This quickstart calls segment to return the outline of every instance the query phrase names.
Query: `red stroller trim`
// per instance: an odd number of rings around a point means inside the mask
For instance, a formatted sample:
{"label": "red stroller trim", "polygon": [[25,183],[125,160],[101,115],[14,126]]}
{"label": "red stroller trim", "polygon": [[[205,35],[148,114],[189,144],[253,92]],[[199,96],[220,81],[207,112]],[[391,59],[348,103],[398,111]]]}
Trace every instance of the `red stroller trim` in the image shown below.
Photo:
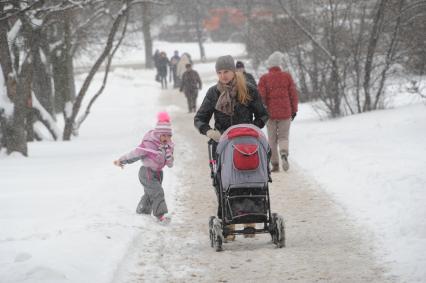
{"label": "red stroller trim", "polygon": [[231,139],[242,136],[249,136],[257,138],[259,137],[259,133],[255,130],[251,128],[245,127],[239,127],[230,130],[227,135],[228,139]]}

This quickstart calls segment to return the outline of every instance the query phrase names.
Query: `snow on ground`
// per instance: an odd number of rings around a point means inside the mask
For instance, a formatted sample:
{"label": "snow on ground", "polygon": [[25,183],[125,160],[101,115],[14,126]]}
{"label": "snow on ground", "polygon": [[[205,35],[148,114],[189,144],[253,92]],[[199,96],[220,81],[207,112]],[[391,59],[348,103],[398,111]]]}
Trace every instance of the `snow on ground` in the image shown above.
{"label": "snow on ground", "polygon": [[[146,227],[152,227],[153,234],[144,234],[145,240],[155,244],[158,233],[166,232],[168,227],[157,227],[152,218],[135,215],[134,210],[143,191],[137,179],[138,165],[132,165],[120,170],[112,165],[111,161],[138,144],[143,134],[154,125],[156,112],[162,110],[157,102],[160,91],[158,84],[152,80],[155,71],[139,71],[128,69],[116,69],[112,74],[105,92],[98,100],[91,114],[82,126],[79,137],[70,142],[29,143],[29,159],[15,154],[9,157],[0,152],[0,251],[0,282],[109,282],[139,233]],[[425,223],[426,179],[426,108],[424,104],[409,105],[327,121],[318,121],[307,104],[302,106],[291,130],[291,162],[303,168],[305,174],[313,176],[357,222],[368,226],[374,234],[378,254],[391,268],[392,274],[399,276],[402,282],[423,282],[426,278],[426,227]],[[175,207],[176,189],[182,180],[176,179],[182,169],[178,166],[165,170],[165,186],[168,204],[172,211]],[[214,81],[214,63],[196,65],[205,80],[201,97]],[[209,48],[219,55],[229,51],[224,44]],[[160,49],[186,51],[175,44],[163,44]],[[169,104],[166,110],[176,113],[183,110]],[[136,52],[121,60],[136,60]],[[156,270],[154,260],[145,270]],[[156,256],[147,251],[146,256]],[[97,76],[98,84],[103,76]]]}
{"label": "snow on ground", "polygon": [[[156,83],[150,81],[154,71],[140,72],[117,70],[112,77],[108,89],[98,101],[95,109],[83,125],[79,137],[70,142],[29,143],[29,159],[16,155],[7,157],[3,155],[0,160],[0,251],[0,282],[56,282],[64,280],[71,282],[110,282],[116,266],[120,262],[130,243],[139,230],[153,221],[149,218],[143,219],[134,213],[137,202],[142,194],[142,189],[137,179],[138,165],[130,166],[123,171],[112,165],[112,161],[138,144],[144,133],[154,125],[157,110],[156,99],[160,91]],[[167,171],[165,182],[168,188],[174,181],[174,175]],[[173,191],[167,193],[173,198]],[[169,203],[173,210],[173,202]]]}
{"label": "snow on ground", "polygon": [[392,266],[392,273],[400,276],[407,282],[423,282],[426,278],[426,224],[424,220],[426,215],[426,173],[426,106],[420,103],[388,110],[383,110],[332,120],[320,122],[313,120],[310,106],[302,105],[299,113],[291,129],[291,160],[295,162],[322,184],[324,188],[336,198],[356,220],[370,228],[376,237],[379,255]]}

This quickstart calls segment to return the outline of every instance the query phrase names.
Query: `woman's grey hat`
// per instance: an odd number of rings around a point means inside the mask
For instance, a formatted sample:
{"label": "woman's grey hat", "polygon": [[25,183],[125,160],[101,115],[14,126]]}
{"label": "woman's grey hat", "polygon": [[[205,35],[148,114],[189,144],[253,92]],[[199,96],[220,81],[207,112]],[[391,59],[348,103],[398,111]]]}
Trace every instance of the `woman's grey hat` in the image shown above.
{"label": "woman's grey hat", "polygon": [[236,70],[234,60],[232,56],[230,55],[225,55],[227,56],[222,56],[217,58],[216,64],[215,66],[216,72],[220,71],[221,70],[229,70],[234,71]]}

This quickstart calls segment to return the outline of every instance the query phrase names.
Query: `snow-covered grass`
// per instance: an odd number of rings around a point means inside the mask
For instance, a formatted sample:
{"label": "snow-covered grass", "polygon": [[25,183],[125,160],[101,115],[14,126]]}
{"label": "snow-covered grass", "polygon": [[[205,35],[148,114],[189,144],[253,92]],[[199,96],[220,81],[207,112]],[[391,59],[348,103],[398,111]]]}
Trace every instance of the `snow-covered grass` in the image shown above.
{"label": "snow-covered grass", "polygon": [[[137,215],[133,212],[143,191],[137,177],[138,165],[128,166],[124,171],[112,166],[112,160],[137,145],[143,134],[154,125],[156,112],[161,110],[157,101],[160,92],[159,85],[153,81],[154,71],[140,71],[129,69],[115,69],[112,73],[105,92],[98,100],[91,114],[82,126],[79,137],[70,142],[37,142],[29,144],[29,157],[0,155],[0,282],[110,282],[136,236],[153,224],[151,218]],[[426,191],[426,106],[421,103],[399,106],[396,99],[394,109],[377,111],[334,120],[318,121],[309,105],[301,105],[299,113],[291,129],[290,161],[299,164],[306,174],[314,176],[321,184],[325,191],[331,194],[355,220],[373,232],[378,255],[403,282],[423,282],[426,278],[426,222]],[[164,186],[169,207],[173,212],[176,189],[180,181],[176,177],[181,167],[166,169]],[[195,65],[203,78],[204,85],[201,95],[215,82],[214,63]],[[232,52],[228,44],[206,45],[208,55],[217,56]],[[187,50],[177,44],[165,43],[158,48],[170,52],[175,49],[197,54],[195,43]],[[131,62],[144,59],[141,50],[126,54],[121,60]],[[155,241],[156,235],[165,229],[156,227],[143,235],[147,241]],[[172,113],[180,110],[171,105],[166,108]],[[144,266],[145,270],[154,270],[156,266]],[[100,83],[102,76],[96,77],[96,84]]]}
{"label": "snow-covered grass", "polygon": [[[154,72],[136,72],[119,70],[112,76],[108,89],[97,103],[96,108],[82,127],[79,137],[70,142],[46,142],[29,144],[29,158],[24,158],[18,155],[0,157],[0,244],[0,282],[56,282],[64,280],[71,282],[110,282],[116,266],[121,260],[134,236],[145,226],[150,224],[151,218],[142,219],[133,212],[142,193],[142,189],[137,178],[138,165],[130,166],[122,171],[112,165],[112,161],[138,144],[144,133],[154,125],[156,111],[160,110],[156,103],[160,91],[157,84],[151,81]],[[170,188],[168,198],[173,199],[173,191],[170,183],[174,181],[174,175],[170,171],[165,174],[165,187]],[[168,204],[173,210],[173,201]]]}
{"label": "snow-covered grass", "polygon": [[[297,163],[309,174],[313,175],[322,185],[324,189],[335,197],[357,221],[366,226],[375,234],[379,257],[392,266],[392,273],[400,276],[405,282],[423,282],[426,278],[426,224],[425,220],[426,214],[426,106],[421,103],[386,110],[382,110],[333,120],[320,122],[312,119],[314,117],[310,105],[301,105],[299,114],[291,128],[291,161]],[[408,101],[400,96],[399,101]],[[412,94],[404,93],[399,95],[409,96]]]}

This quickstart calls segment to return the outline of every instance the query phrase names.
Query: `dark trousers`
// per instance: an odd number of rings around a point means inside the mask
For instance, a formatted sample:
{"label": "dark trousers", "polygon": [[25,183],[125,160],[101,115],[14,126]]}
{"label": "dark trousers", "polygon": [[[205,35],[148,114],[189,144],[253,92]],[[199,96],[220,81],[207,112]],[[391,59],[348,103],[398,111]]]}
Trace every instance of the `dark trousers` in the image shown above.
{"label": "dark trousers", "polygon": [[177,74],[177,70],[176,66],[174,66],[170,68],[172,79],[173,77],[173,86],[174,88],[178,88],[180,86],[178,80],[179,80]]}
{"label": "dark trousers", "polygon": [[139,179],[144,188],[144,194],[141,199],[137,207],[136,212],[142,214],[152,214],[157,217],[163,215],[168,212],[163,189],[162,185],[163,175],[163,171],[155,171],[147,167],[141,166],[139,173]]}
{"label": "dark trousers", "polygon": [[160,74],[160,80],[162,89],[163,88],[167,88],[167,75],[164,75]]}
{"label": "dark trousers", "polygon": [[187,100],[188,108],[188,112],[196,112],[196,102],[198,95],[198,89],[188,89],[184,91]]}

